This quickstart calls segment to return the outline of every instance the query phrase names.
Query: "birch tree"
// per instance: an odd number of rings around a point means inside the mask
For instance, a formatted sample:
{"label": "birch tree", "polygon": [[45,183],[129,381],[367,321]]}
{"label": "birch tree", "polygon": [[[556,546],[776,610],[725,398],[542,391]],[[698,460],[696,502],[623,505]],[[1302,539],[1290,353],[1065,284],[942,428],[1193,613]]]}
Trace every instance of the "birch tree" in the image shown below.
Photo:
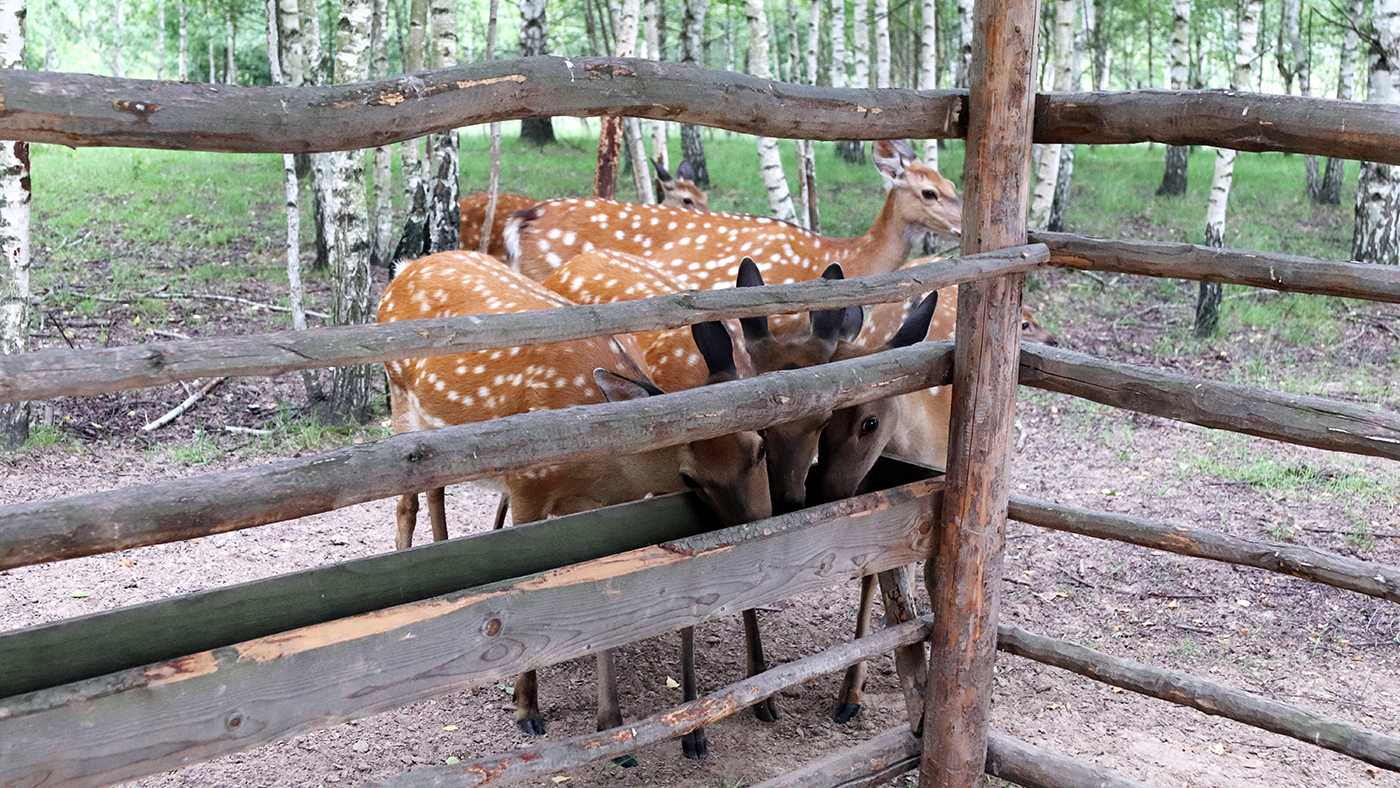
{"label": "birch tree", "polygon": [[[682,35],[682,63],[697,63],[700,58],[708,0],[683,0]],[[695,174],[695,182],[697,186],[704,187],[709,185],[709,179],[700,127],[684,123],[681,127],[681,144],[683,160],[690,162]]]}
{"label": "birch tree", "polygon": [[[0,267],[0,354],[16,354],[29,351],[30,315],[30,182],[29,147],[27,142],[0,141],[0,255],[4,255]],[[24,69],[26,0],[0,0],[0,69]],[[16,450],[28,440],[31,406],[26,402],[0,403],[0,450]]]}
{"label": "birch tree", "polygon": [[[934,0],[921,0],[920,64],[918,88],[925,90],[937,89],[937,36],[938,30],[936,5]],[[922,144],[921,159],[928,166],[936,169],[938,165],[938,139],[925,139]]]}
{"label": "birch tree", "polygon": [[[1226,210],[1232,182],[1236,150],[1220,148],[1218,152],[1206,215],[1205,246],[1217,248],[1224,247]],[[1263,0],[1246,0],[1240,7],[1238,22],[1238,42],[1235,54],[1235,64],[1231,79],[1231,90],[1249,90],[1252,85],[1252,64],[1256,50]],[[1195,323],[1195,336],[1205,338],[1214,334],[1218,324],[1222,293],[1221,283],[1200,282]]]}
{"label": "birch tree", "polygon": [[[794,139],[799,166],[800,199],[803,209],[798,218],[799,225],[820,233],[820,226],[816,194],[815,147],[812,140]],[[816,55],[814,49],[808,46],[809,58],[800,57],[798,10],[794,0],[786,0],[788,20],[788,63],[789,81],[799,83],[804,81],[803,62],[809,63],[804,80],[810,84],[816,85]],[[815,43],[818,31],[816,25],[808,26],[809,41]],[[811,14],[819,15],[819,3],[811,2]]]}
{"label": "birch tree", "polygon": [[[848,86],[846,37],[847,33],[845,0],[830,0],[831,4],[830,24],[831,42],[831,50],[830,83],[833,88],[844,88]],[[864,162],[863,142],[854,140],[845,140],[836,142],[835,149],[837,154],[847,161],[854,163]]]}
{"label": "birch tree", "polygon": [[[1172,0],[1173,29],[1170,50],[1169,84],[1171,89],[1179,91],[1188,89],[1190,45],[1190,32],[1192,5],[1191,0]],[[1181,195],[1185,193],[1188,185],[1188,160],[1189,146],[1166,146],[1163,180],[1156,191],[1156,195]]]}
{"label": "birch tree", "polygon": [[[758,137],[757,144],[761,174],[767,194],[771,214],[776,218],[786,221],[795,221],[796,215],[788,185],[784,173],[776,139],[768,137]],[[768,80],[772,78],[769,62],[768,35],[768,24],[764,0],[746,0],[745,4],[750,40],[750,72],[757,78]]]}
{"label": "birch tree", "polygon": [[955,88],[965,89],[969,87],[969,77],[971,61],[973,40],[973,0],[957,0],[956,6],[957,10],[959,38],[954,74]]}
{"label": "birch tree", "polygon": [[891,87],[891,49],[889,15],[889,0],[874,0],[873,10],[875,25],[876,75],[876,87],[882,89]]}
{"label": "birch tree", "polygon": [[[647,161],[639,120],[635,118],[623,118],[622,123],[628,141],[627,150],[630,156],[634,185],[640,202],[649,203],[656,202],[650,176],[651,169]],[[640,25],[640,0],[623,0],[619,9],[615,57],[635,57]]]}
{"label": "birch tree", "polygon": [[[460,245],[459,165],[458,132],[452,129],[435,135],[431,139],[433,176],[428,214],[430,243],[427,253],[457,249]],[[432,0],[429,10],[433,44],[433,66],[438,69],[457,65],[458,37],[456,0]]]}
{"label": "birch tree", "polygon": [[[1339,57],[1339,72],[1337,98],[1343,100],[1354,100],[1356,93],[1356,60],[1359,47],[1359,36],[1355,28],[1363,16],[1364,0],[1349,0],[1346,21],[1342,27],[1343,36]],[[1323,204],[1340,205],[1345,159],[1328,157],[1317,193],[1309,195],[1316,201]]]}
{"label": "birch tree", "polygon": [[[373,321],[371,303],[370,246],[364,151],[338,151],[329,154],[331,182],[328,203],[328,212],[335,227],[332,258],[332,320],[337,325],[351,325]],[[347,84],[366,81],[369,75],[371,25],[373,5],[371,0],[342,0],[338,19],[334,84]],[[362,422],[369,417],[373,381],[378,365],[337,366],[333,372],[330,393],[323,410],[323,418],[334,421],[349,420]]]}
{"label": "birch tree", "polygon": [[[480,240],[478,251],[483,254],[488,253],[491,241],[492,230],[498,201],[500,173],[500,152],[501,130],[500,122],[491,122],[490,127],[490,136],[491,142],[487,204],[479,234]],[[498,24],[499,0],[490,0],[488,23],[483,59],[488,62],[495,60],[495,48]]]}
{"label": "birch tree", "polygon": [[[522,57],[548,54],[546,6],[545,0],[520,0],[519,4],[522,24],[520,35],[520,53]],[[551,118],[530,118],[521,120],[521,139],[536,145],[542,146],[555,140]]]}
{"label": "birch tree", "polygon": [[[643,56],[660,61],[665,59],[662,49],[662,13],[665,6],[658,0],[645,0],[643,8],[643,36],[645,48]],[[670,165],[668,146],[668,122],[659,120],[647,120],[646,125],[650,128],[651,146],[651,158],[669,171]],[[651,177],[646,180],[651,187]],[[653,188],[652,193],[654,198],[655,193]]]}
{"label": "birch tree", "polygon": [[[1395,265],[1400,264],[1400,166],[1370,162],[1362,162],[1357,188],[1352,256],[1356,261]],[[1400,103],[1400,28],[1400,0],[1375,0],[1373,14],[1374,37],[1370,43],[1368,101],[1382,103]]]}
{"label": "birch tree", "polygon": [[[1056,90],[1064,91],[1070,89],[1073,72],[1074,34],[1077,8],[1074,0],[1055,0],[1055,18],[1053,38],[1052,87]],[[1062,145],[1058,144],[1040,145],[1040,154],[1036,177],[1036,184],[1031,201],[1029,221],[1029,226],[1042,229],[1047,226],[1059,176]]]}
{"label": "birch tree", "polygon": [[179,81],[188,81],[189,77],[188,68],[188,13],[187,0],[177,0],[178,32],[178,57],[177,71]]}
{"label": "birch tree", "polygon": [[164,80],[164,75],[166,52],[166,5],[165,0],[156,0],[157,17],[156,61],[156,80]]}
{"label": "birch tree", "polygon": [[[428,247],[429,168],[431,161],[431,136],[403,141],[400,146],[400,159],[407,207],[403,230],[393,256],[393,263],[421,256]],[[411,0],[404,56],[404,68],[407,73],[414,73],[426,69],[427,31],[429,0]]]}
{"label": "birch tree", "polygon": [[871,87],[871,62],[870,7],[869,0],[853,0],[852,19],[853,42],[852,46],[853,72],[852,87],[867,89]]}
{"label": "birch tree", "polygon": [[[374,229],[371,256],[372,264],[386,266],[391,264],[393,238],[392,173],[392,156],[388,146],[379,146],[373,149],[372,160],[374,208]],[[388,0],[374,0],[371,33],[371,58],[370,79],[382,79],[388,76],[389,70],[388,47]]]}

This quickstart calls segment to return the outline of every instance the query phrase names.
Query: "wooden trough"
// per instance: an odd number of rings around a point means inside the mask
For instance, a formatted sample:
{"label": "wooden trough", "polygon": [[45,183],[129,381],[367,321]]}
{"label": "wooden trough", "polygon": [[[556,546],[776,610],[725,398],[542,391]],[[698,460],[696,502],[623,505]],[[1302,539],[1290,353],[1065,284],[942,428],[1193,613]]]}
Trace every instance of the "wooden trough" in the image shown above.
{"label": "wooden trough", "polygon": [[[838,90],[777,84],[700,68],[625,59],[572,59],[588,80],[575,83],[559,57],[485,63],[413,75],[428,88],[407,94],[404,79],[329,88],[220,88],[220,101],[209,102],[209,86],[0,71],[0,136],[61,144],[289,152],[359,148],[459,125],[546,115],[616,112],[695,122],[774,136],[968,138],[964,257],[866,280],[695,293],[601,307],[571,307],[545,327],[515,314],[1,357],[0,402],[92,394],[212,375],[253,375],[551,341],[727,318],[902,299],[960,281],[958,343],[935,343],[638,402],[543,413],[396,437],[267,466],[63,499],[0,506],[0,570],[250,527],[566,458],[668,445],[951,382],[956,388],[947,479],[930,479],[908,466],[881,466],[885,490],[718,532],[688,496],[674,496],[0,634],[0,785],[105,786],[505,677],[875,572],[896,599],[909,582],[904,566],[926,559],[933,620],[896,607],[894,627],[801,659],[622,728],[465,763],[412,770],[386,785],[493,785],[617,754],[695,728],[781,690],[880,652],[896,651],[907,718],[865,744],[764,784],[867,786],[919,767],[922,786],[974,786],[986,771],[1025,786],[1142,785],[1112,771],[1041,750],[987,730],[992,661],[998,649],[1335,750],[1400,772],[1400,739],[1175,671],[1130,662],[997,624],[1004,521],[1009,516],[1037,525],[1285,573],[1400,602],[1400,569],[1318,551],[1016,498],[1005,487],[1015,390],[1030,385],[1174,419],[1326,449],[1400,459],[1400,417],[1390,412],[1108,363],[1066,351],[1018,346],[1020,276],[1037,265],[1054,264],[1400,302],[1400,272],[1388,267],[1025,232],[1030,141],[1119,143],[1145,140],[1340,155],[1400,164],[1400,107],[1220,92],[1041,94],[1026,90],[1034,58],[1037,3],[977,4],[977,39],[971,91]],[[258,106],[286,107],[270,127]],[[1160,122],[1194,112],[1197,125]],[[151,111],[133,118],[133,100]]]}

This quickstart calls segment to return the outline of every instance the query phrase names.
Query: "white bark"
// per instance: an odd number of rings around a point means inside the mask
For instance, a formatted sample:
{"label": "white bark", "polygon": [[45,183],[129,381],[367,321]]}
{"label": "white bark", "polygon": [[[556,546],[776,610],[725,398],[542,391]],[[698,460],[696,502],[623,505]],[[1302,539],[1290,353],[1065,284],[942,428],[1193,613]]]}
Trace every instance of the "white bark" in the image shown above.
{"label": "white bark", "polygon": [[225,84],[237,84],[238,76],[236,57],[236,25],[232,7],[228,7],[225,11]]}
{"label": "white bark", "polygon": [[957,0],[957,7],[959,26],[959,44],[955,70],[955,87],[967,89],[971,62],[973,31],[973,0]]}
{"label": "white bark", "polygon": [[[426,137],[404,141],[400,146],[401,171],[408,210],[406,225],[422,226],[426,220],[426,165],[429,158],[424,155],[423,148]],[[428,0],[411,0],[405,48],[404,69],[408,74],[426,69],[425,61],[428,6]],[[417,257],[417,249],[413,255]]]}
{"label": "white bark", "polygon": [[881,89],[891,87],[891,48],[889,22],[889,0],[874,0],[876,63],[876,87]]}
{"label": "white bark", "polygon": [[[647,159],[642,137],[640,122],[635,118],[625,118],[622,125],[628,141],[627,149],[631,159],[634,183],[639,202],[655,203],[655,195],[651,178],[652,171]],[[640,26],[641,0],[622,0],[619,10],[615,57],[632,57],[636,55]]]}
{"label": "white bark", "polygon": [[125,44],[125,0],[115,0],[112,21],[112,34],[110,62],[114,78],[125,78],[123,59]]}
{"label": "white bark", "polygon": [[[1205,245],[1219,247],[1224,245],[1226,209],[1233,178],[1233,168],[1236,154],[1234,150],[1221,148],[1218,152],[1207,209],[1205,239]],[[1231,88],[1235,90],[1249,90],[1252,83],[1252,64],[1256,49],[1260,17],[1262,10],[1262,0],[1248,0],[1241,6],[1238,24],[1238,47],[1235,54],[1235,64],[1231,79]]]}
{"label": "white bark", "polygon": [[[300,32],[297,14],[297,0],[267,0],[266,22],[271,76],[274,85],[299,84],[286,77],[290,71],[300,77],[301,67],[296,61],[300,53]],[[283,154],[286,221],[286,266],[289,283],[289,303],[294,329],[303,331],[307,328],[304,304],[304,286],[301,278],[299,253],[300,239],[299,195],[294,154]],[[284,24],[291,18],[296,24],[286,28],[279,37],[279,16]],[[288,40],[293,38],[297,41],[294,49]]]}
{"label": "white bark", "polygon": [[1174,90],[1183,90],[1188,88],[1189,66],[1189,41],[1192,6],[1192,0],[1172,0],[1173,25],[1170,52],[1171,63],[1169,74],[1169,87]]}
{"label": "white bark", "polygon": [[183,82],[189,80],[188,65],[188,10],[186,0],[177,0],[178,28],[178,79]]}
{"label": "white bark", "polygon": [[[30,198],[29,145],[25,142],[3,141],[0,145],[0,256],[4,257],[0,265],[0,354],[16,354],[29,350],[30,316]],[[0,4],[0,68],[24,69],[24,32],[25,0],[3,0]],[[7,403],[0,406],[0,448],[17,448],[29,438],[29,403]]]}
{"label": "white bark", "polygon": [[[1400,265],[1400,166],[1363,162],[1359,178],[1356,199],[1353,247],[1353,258],[1362,262]],[[1369,62],[1369,101],[1383,103],[1400,103],[1400,0],[1374,0],[1373,24],[1380,50],[1372,52]]]}
{"label": "white bark", "polygon": [[831,25],[830,23],[832,58],[830,73],[830,85],[835,88],[844,88],[848,86],[847,70],[846,23],[845,0],[831,0]]}
{"label": "white bark", "polygon": [[[937,88],[937,26],[936,5],[934,0],[921,0],[921,20],[919,89],[930,90]],[[938,165],[937,139],[925,139],[922,146],[922,162],[936,169]]]}
{"label": "white bark", "polygon": [[[1053,37],[1053,60],[1050,64],[1053,90],[1070,90],[1073,76],[1075,22],[1077,10],[1075,0],[1055,0],[1056,12]],[[1029,221],[1030,227],[1044,229],[1048,223],[1061,167],[1062,146],[1058,144],[1041,145],[1036,177],[1036,183],[1031,202]]]}
{"label": "white bark", "polygon": [[[757,141],[761,174],[767,194],[771,214],[776,218],[787,221],[796,221],[796,213],[784,173],[776,139],[760,136]],[[754,76],[765,80],[772,79],[769,63],[768,24],[764,0],[746,0],[746,11],[750,41],[750,70]]]}
{"label": "white bark", "polygon": [[820,0],[810,0],[807,49],[806,53],[807,57],[806,73],[809,84],[817,85],[819,81],[818,73],[819,67],[819,50],[821,26],[821,7]]}
{"label": "white bark", "polygon": [[165,0],[157,0],[157,25],[158,31],[156,47],[156,77],[159,81],[164,79],[164,73],[166,49],[166,5]]}
{"label": "white bark", "polygon": [[[372,177],[374,202],[373,213],[375,225],[372,248],[372,260],[381,265],[389,265],[393,246],[392,159],[389,147],[379,146],[373,149],[372,160]],[[381,79],[387,77],[389,71],[388,48],[388,0],[374,0],[371,33],[371,58],[370,79]]]}
{"label": "white bark", "polygon": [[[460,248],[460,229],[458,132],[454,129],[433,136],[432,167],[432,187],[428,221],[431,238],[430,249],[435,252]],[[457,0],[432,0],[429,9],[433,43],[433,66],[438,69],[456,65],[458,59]]]}
{"label": "white bark", "polygon": [[[663,60],[660,44],[660,8],[658,0],[646,0],[644,11],[644,35],[647,51],[647,57],[658,60]],[[670,166],[668,142],[669,123],[658,120],[648,120],[646,123],[650,130],[651,142],[651,157],[669,171]],[[652,186],[650,175],[647,176],[648,184]]]}
{"label": "white bark", "polygon": [[863,89],[871,87],[870,51],[869,0],[854,0],[852,12],[853,20],[853,55],[854,69],[852,86]]}

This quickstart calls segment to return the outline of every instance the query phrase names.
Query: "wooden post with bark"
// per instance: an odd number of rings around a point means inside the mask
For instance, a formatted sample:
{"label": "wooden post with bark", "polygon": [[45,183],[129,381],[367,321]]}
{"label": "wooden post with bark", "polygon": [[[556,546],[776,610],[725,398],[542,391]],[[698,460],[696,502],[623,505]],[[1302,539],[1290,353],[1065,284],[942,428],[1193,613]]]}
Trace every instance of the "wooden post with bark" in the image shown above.
{"label": "wooden post with bark", "polygon": [[[968,788],[982,784],[985,765],[1009,476],[1007,472],[1014,420],[1023,274],[960,285],[947,483],[938,538],[925,570],[935,619],[925,698],[924,744],[920,788]],[[1034,96],[1027,86],[1032,84],[1040,3],[1030,0],[1013,4],[978,3],[975,9],[976,42],[971,69],[963,246],[965,254],[1025,243]]]}

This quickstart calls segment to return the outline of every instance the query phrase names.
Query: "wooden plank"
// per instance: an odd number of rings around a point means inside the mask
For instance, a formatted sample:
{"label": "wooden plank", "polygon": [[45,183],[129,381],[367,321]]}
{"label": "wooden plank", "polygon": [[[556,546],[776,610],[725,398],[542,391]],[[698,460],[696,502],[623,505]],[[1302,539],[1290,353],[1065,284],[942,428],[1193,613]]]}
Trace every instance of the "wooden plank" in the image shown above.
{"label": "wooden plank", "polygon": [[0,569],[200,536],[280,521],[411,491],[420,491],[564,460],[586,460],[616,452],[631,452],[744,430],[827,411],[846,405],[947,383],[950,349],[946,343],[927,342],[850,361],[765,375],[642,400],[538,412],[437,430],[410,433],[277,463],[55,500],[0,506]]}
{"label": "wooden plank", "polygon": [[932,624],[927,617],[878,631],[866,637],[780,665],[709,694],[617,729],[584,735],[459,764],[421,768],[388,780],[367,784],[389,788],[426,788],[430,786],[454,786],[461,788],[502,784],[550,774],[597,760],[633,752],[638,748],[693,731],[748,707],[758,701],[808,680],[903,645],[922,642]]}
{"label": "wooden plank", "polygon": [[928,481],[516,580],[481,587],[207,651],[174,660],[0,701],[0,784],[43,784],[48,788],[109,785],[464,688],[499,681],[518,673],[687,626],[914,561],[928,551],[927,523],[941,500],[941,482]]}
{"label": "wooden plank", "polygon": [[1150,785],[1107,768],[1043,749],[998,732],[991,732],[988,737],[986,773],[1028,788],[1083,788],[1088,785],[1097,788],[1154,788]]}
{"label": "wooden plank", "polygon": [[[696,534],[719,527],[711,511],[692,493],[679,493],[359,559],[232,586],[183,595],[0,634],[0,698],[124,670],[290,630],[590,560]],[[386,542],[393,524],[385,521]]]}
{"label": "wooden plank", "polygon": [[55,396],[89,395],[177,381],[217,376],[278,375],[293,371],[349,364],[361,364],[494,348],[544,344],[606,334],[682,326],[703,321],[851,305],[902,300],[965,280],[1031,269],[1049,261],[1048,250],[1038,245],[928,263],[881,275],[834,282],[824,280],[750,288],[687,292],[610,304],[567,307],[551,310],[547,322],[534,312],[479,315],[170,342],[155,342],[126,347],[83,350],[53,349],[0,357],[0,402],[39,400]]}
{"label": "wooden plank", "polygon": [[999,648],[1006,652],[1065,669],[1093,679],[1293,738],[1338,752],[1393,771],[1400,771],[1400,738],[1312,712],[1297,706],[1267,699],[1233,687],[1179,671],[1156,668],[1133,661],[1112,656],[1073,643],[1037,635],[1016,627],[1002,626],[999,633]]}
{"label": "wooden plank", "polygon": [[[952,405],[948,445],[947,488],[935,548],[924,568],[935,621],[925,692],[920,788],[972,788],[983,783],[1002,565],[1020,335],[1022,274],[1011,275],[959,285]],[[1035,0],[1010,3],[975,3],[974,10],[962,250],[971,253],[1025,244],[1029,187],[1035,56],[1040,4]]]}
{"label": "wooden plank", "polygon": [[1035,142],[1041,143],[1125,144],[1155,142],[1178,146],[1206,145],[1255,152],[1281,151],[1400,164],[1400,106],[1221,90],[1155,90],[1040,93],[1035,100]]}
{"label": "wooden plank", "polygon": [[1281,393],[1244,385],[1224,383],[1105,360],[1049,346],[1025,344],[1020,354],[1020,382],[1024,385],[1066,393],[1119,408],[1300,445],[1400,460],[1400,414],[1314,397]]}
{"label": "wooden plank", "polygon": [[1147,241],[1101,239],[1065,233],[1030,232],[1031,242],[1047,244],[1054,264],[1086,270],[1109,271],[1166,278],[1177,278],[1242,285],[1285,291],[1400,303],[1400,270],[1396,266],[1334,261],[1264,252],[1209,247],[1201,245]]}
{"label": "wooden plank", "polygon": [[1008,515],[1013,519],[1043,527],[1105,539],[1111,539],[1175,553],[1259,568],[1361,593],[1400,603],[1400,568],[1299,545],[1281,544],[1177,524],[1068,506],[1017,496],[1010,496]]}

